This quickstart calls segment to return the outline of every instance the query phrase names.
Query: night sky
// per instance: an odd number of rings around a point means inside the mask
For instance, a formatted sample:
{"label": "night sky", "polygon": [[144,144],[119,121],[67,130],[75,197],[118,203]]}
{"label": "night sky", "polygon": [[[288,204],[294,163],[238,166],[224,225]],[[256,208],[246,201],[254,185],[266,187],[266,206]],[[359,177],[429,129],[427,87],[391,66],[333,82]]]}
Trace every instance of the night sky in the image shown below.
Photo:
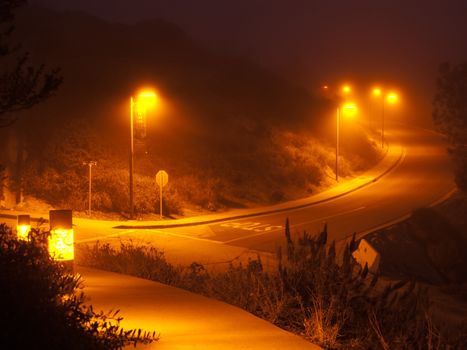
{"label": "night sky", "polygon": [[272,70],[312,89],[324,82],[335,82],[347,79],[367,84],[379,82],[400,88],[412,107],[410,113],[429,119],[431,100],[434,91],[437,67],[443,61],[458,62],[467,58],[467,0],[388,1],[322,1],[300,0],[285,1],[269,0],[246,0],[230,1],[208,0],[130,0],[36,0],[31,3],[62,10],[81,10],[112,21],[135,22],[150,18],[163,18],[180,26],[190,35],[210,48],[253,59]]}

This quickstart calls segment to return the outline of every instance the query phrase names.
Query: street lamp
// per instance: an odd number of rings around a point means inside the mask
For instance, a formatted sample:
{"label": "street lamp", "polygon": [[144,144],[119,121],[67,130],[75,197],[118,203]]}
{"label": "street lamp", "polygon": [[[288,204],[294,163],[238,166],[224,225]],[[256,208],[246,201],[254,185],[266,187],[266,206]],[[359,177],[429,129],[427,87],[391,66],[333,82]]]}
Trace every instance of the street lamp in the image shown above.
{"label": "street lamp", "polygon": [[[375,103],[372,103],[371,106],[371,110],[369,114],[369,128],[371,131],[372,127],[372,119],[376,119],[376,107],[377,107]],[[371,92],[373,97],[376,99],[380,98],[382,94],[382,92],[381,88],[377,87],[374,87]]]}
{"label": "street lamp", "polygon": [[339,167],[338,159],[339,157],[339,148],[340,128],[340,118],[341,110],[342,108],[342,113],[344,116],[351,117],[355,116],[357,112],[357,107],[355,103],[351,102],[347,102],[342,105],[343,106],[338,106],[336,110],[336,150],[335,169],[336,181],[340,180],[339,179],[338,171]]}
{"label": "street lamp", "polygon": [[396,93],[392,92],[386,95],[382,102],[382,129],[381,134],[382,148],[384,148],[384,128],[385,106],[385,102],[390,103],[388,104],[393,104],[397,103],[398,99],[398,95]]}
{"label": "street lamp", "polygon": [[155,105],[157,95],[153,91],[147,90],[140,92],[135,100],[132,95],[130,98],[130,151],[129,174],[129,186],[130,208],[130,219],[134,219],[134,197],[133,182],[134,160],[134,116],[135,110],[137,107],[138,117],[143,118],[147,110],[151,107]]}
{"label": "street lamp", "polygon": [[352,89],[350,85],[346,84],[345,83],[342,87],[342,93],[346,95],[350,94],[352,91]]}
{"label": "street lamp", "polygon": [[382,90],[378,88],[374,88],[372,91],[372,95],[377,98],[381,98],[381,147],[384,148],[384,142],[385,120],[385,107],[386,103],[390,104],[394,104],[398,102],[398,97],[397,93],[393,92],[391,92],[384,94]]}
{"label": "street lamp", "polygon": [[381,148],[384,148],[384,115],[385,111],[386,103],[391,104],[395,104],[399,100],[399,96],[394,92],[383,93],[383,92],[384,91],[379,88],[373,88],[372,93],[373,97],[382,99],[381,100]]}

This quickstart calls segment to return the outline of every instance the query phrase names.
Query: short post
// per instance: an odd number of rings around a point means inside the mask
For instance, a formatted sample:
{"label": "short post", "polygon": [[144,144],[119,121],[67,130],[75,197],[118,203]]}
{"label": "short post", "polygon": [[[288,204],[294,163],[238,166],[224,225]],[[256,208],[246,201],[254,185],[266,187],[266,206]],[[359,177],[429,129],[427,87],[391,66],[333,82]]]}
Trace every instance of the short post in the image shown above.
{"label": "short post", "polygon": [[48,248],[50,256],[55,260],[63,263],[67,269],[73,271],[74,257],[74,234],[72,226],[72,210],[49,210],[50,234],[48,241]]}
{"label": "short post", "polygon": [[29,233],[31,229],[30,220],[30,215],[18,215],[17,218],[17,228],[16,226],[17,232],[17,236],[18,240],[29,240]]}
{"label": "short post", "polygon": [[163,198],[162,195],[162,187],[164,187],[168,182],[168,175],[166,171],[162,170],[160,170],[156,175],[156,182],[159,186],[159,190],[160,208],[160,219],[162,220]]}

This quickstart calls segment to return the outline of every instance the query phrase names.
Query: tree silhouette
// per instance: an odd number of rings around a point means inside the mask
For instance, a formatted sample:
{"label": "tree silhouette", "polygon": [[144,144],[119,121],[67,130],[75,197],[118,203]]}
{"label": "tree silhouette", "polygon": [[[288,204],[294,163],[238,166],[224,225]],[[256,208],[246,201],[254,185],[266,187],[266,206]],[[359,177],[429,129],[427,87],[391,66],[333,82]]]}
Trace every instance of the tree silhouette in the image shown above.
{"label": "tree silhouette", "polygon": [[22,51],[21,45],[17,44],[11,43],[11,36],[15,28],[15,10],[20,7],[26,4],[26,0],[2,0],[0,3],[0,59],[2,63],[1,67],[10,67],[10,69],[6,68],[0,68],[0,127],[6,127],[11,125],[17,120],[18,116],[13,113],[33,106],[51,96],[58,88],[62,81],[58,69],[47,70],[43,64],[36,67],[30,64],[29,59],[29,53]]}
{"label": "tree silhouette", "polygon": [[456,169],[456,180],[458,187],[465,192],[467,189],[467,89],[467,62],[456,65],[445,63],[440,65],[437,83],[437,92],[434,99],[433,107],[433,118],[439,130],[447,136],[450,144],[449,151],[455,163]]}

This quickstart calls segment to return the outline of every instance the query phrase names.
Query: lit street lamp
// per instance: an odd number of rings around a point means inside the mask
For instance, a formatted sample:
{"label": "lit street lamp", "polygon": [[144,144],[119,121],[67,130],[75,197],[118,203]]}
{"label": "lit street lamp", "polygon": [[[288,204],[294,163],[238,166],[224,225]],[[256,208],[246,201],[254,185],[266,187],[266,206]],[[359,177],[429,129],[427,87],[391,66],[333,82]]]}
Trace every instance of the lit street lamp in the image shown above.
{"label": "lit street lamp", "polygon": [[352,91],[352,89],[350,85],[346,84],[342,86],[342,93],[345,95],[347,95],[351,93]]}
{"label": "lit street lamp", "polygon": [[384,142],[385,120],[385,108],[386,103],[390,104],[394,104],[397,103],[398,99],[398,95],[396,93],[392,92],[386,93],[388,94],[383,94],[382,90],[378,88],[374,88],[372,92],[373,96],[377,98],[381,98],[381,147],[384,148]]}
{"label": "lit street lamp", "polygon": [[[373,103],[371,107],[372,107],[370,112],[369,115],[369,127],[370,131],[372,129],[371,125],[372,123],[372,119],[376,120],[376,113],[377,108],[376,103]],[[376,100],[376,98],[380,98],[382,94],[382,90],[378,87],[374,87],[372,91],[372,95]]]}
{"label": "lit street lamp", "polygon": [[357,106],[354,104],[356,103],[348,102],[340,106],[338,106],[336,110],[336,152],[335,169],[336,181],[340,180],[339,179],[338,171],[339,167],[338,159],[339,157],[339,148],[340,128],[340,113],[342,108],[342,114],[346,116],[351,117],[355,116],[357,112]]}
{"label": "lit street lamp", "polygon": [[138,96],[135,101],[132,95],[130,98],[130,151],[129,174],[129,186],[130,208],[130,219],[134,219],[134,197],[133,182],[134,160],[134,117],[135,109],[138,108],[137,112],[139,118],[143,119],[147,109],[155,105],[156,98],[156,94],[151,91],[142,91]]}

